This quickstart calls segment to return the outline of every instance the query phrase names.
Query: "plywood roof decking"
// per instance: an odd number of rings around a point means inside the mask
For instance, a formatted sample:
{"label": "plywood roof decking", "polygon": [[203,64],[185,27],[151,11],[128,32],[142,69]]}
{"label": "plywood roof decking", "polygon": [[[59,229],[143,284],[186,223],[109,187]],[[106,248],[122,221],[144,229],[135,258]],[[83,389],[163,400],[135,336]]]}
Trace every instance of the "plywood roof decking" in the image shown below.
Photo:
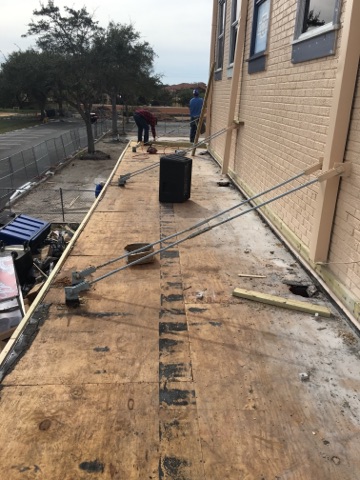
{"label": "plywood roof decking", "polygon": [[[309,279],[255,214],[248,215],[162,253],[153,264],[133,267],[98,282],[81,295],[81,306],[75,310],[64,305],[64,286],[72,271],[100,264],[123,253],[124,245],[134,242],[153,241],[181,230],[240,201],[241,197],[235,189],[218,187],[219,169],[208,156],[194,156],[191,200],[181,204],[158,204],[158,168],[129,180],[124,189],[117,186],[118,176],[156,161],[157,156],[138,161],[128,149],[114,177],[44,299],[44,320],[34,341],[2,383],[0,413],[1,478],[17,479],[76,480],[80,479],[233,480],[285,479],[298,480],[354,480],[360,477],[358,442],[360,431],[359,405],[360,377],[359,343],[345,322],[323,298],[310,300],[331,307],[335,317],[327,319],[234,298],[231,291],[238,286],[266,293],[292,297],[282,279],[290,274],[301,280]],[[239,278],[237,273],[256,273],[266,275],[262,279]],[[93,279],[119,266],[115,263],[96,272]],[[309,382],[301,382],[301,372],[310,373]]]}

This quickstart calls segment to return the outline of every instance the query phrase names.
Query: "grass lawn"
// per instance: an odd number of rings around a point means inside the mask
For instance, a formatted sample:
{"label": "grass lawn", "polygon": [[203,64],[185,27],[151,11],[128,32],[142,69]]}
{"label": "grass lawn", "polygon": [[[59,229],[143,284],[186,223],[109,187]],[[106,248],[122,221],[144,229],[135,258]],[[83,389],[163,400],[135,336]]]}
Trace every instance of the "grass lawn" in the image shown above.
{"label": "grass lawn", "polygon": [[0,134],[19,129],[30,127],[35,125],[39,125],[41,123],[39,119],[35,117],[35,114],[31,115],[18,115],[4,116],[0,116]]}

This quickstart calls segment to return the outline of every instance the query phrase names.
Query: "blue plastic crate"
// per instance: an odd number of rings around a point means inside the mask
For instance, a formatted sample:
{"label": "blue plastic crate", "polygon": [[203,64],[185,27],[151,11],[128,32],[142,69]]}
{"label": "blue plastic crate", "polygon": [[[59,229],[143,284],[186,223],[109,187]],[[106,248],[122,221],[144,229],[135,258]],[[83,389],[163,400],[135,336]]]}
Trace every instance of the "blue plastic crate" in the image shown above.
{"label": "blue plastic crate", "polygon": [[34,252],[43,241],[49,234],[51,225],[47,222],[21,214],[6,225],[0,229],[0,239],[7,245],[23,245],[26,241],[33,252]]}

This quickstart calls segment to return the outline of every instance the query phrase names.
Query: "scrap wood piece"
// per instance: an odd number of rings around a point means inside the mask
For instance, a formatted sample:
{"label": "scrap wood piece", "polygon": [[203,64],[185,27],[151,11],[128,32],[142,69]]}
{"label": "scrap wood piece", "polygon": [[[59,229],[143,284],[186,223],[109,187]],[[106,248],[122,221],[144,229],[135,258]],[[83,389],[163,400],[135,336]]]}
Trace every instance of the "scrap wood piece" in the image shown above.
{"label": "scrap wood piece", "polygon": [[326,307],[305,302],[290,299],[278,296],[263,293],[239,288],[235,288],[233,292],[233,296],[244,298],[251,300],[284,308],[306,312],[320,315],[326,317],[331,317],[331,311]]}
{"label": "scrap wood piece", "polygon": [[69,208],[71,208],[78,199],[79,199],[80,195],[77,196],[77,197],[73,199],[69,205],[68,209]]}
{"label": "scrap wood piece", "polygon": [[16,329],[16,327],[14,327],[12,328],[7,330],[3,332],[0,332],[0,342],[5,342],[3,346],[2,344],[0,347],[0,351],[3,349],[7,341],[11,336]]}
{"label": "scrap wood piece", "polygon": [[250,274],[239,273],[238,275],[239,277],[252,278],[266,278],[266,275]]}

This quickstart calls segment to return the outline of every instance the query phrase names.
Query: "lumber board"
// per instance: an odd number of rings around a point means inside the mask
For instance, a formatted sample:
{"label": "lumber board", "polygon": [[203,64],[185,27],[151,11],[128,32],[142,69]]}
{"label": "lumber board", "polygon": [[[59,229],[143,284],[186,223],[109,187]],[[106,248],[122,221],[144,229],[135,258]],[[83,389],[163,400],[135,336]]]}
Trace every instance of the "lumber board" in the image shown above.
{"label": "lumber board", "polygon": [[16,327],[15,327],[0,333],[0,341],[2,341],[10,338],[13,332],[15,331]]}
{"label": "lumber board", "polygon": [[331,317],[331,310],[324,306],[309,303],[273,295],[245,289],[237,288],[233,292],[234,296],[271,305],[276,306],[283,308],[305,312],[313,314],[317,314],[326,317]]}
{"label": "lumber board", "polygon": [[266,278],[266,275],[249,274],[245,274],[241,273],[237,275],[240,277],[249,278]]}

